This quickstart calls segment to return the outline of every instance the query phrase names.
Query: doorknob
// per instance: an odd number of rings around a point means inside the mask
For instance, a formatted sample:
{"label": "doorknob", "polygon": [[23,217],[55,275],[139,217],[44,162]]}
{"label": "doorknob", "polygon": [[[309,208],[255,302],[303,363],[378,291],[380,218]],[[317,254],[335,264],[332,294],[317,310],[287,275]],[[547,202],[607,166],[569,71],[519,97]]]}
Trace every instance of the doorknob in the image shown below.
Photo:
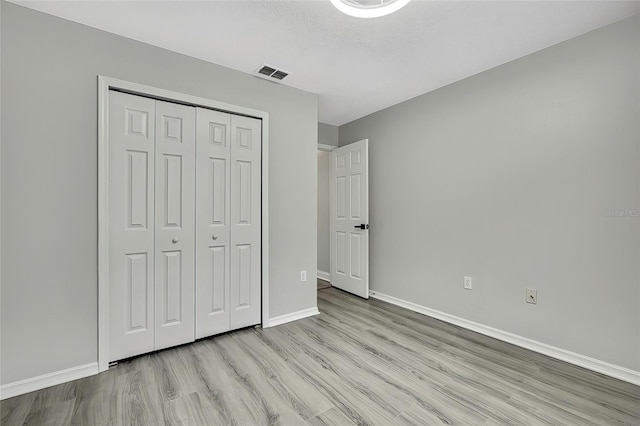
{"label": "doorknob", "polygon": [[218,235],[216,234],[215,233],[212,237],[213,240],[217,240],[218,239]]}
{"label": "doorknob", "polygon": [[367,224],[361,224],[359,225],[355,225],[354,228],[363,229],[361,230],[368,229],[369,229],[369,225]]}
{"label": "doorknob", "polygon": [[171,241],[172,241],[173,245],[174,244],[178,243],[179,239],[177,237],[173,237]]}

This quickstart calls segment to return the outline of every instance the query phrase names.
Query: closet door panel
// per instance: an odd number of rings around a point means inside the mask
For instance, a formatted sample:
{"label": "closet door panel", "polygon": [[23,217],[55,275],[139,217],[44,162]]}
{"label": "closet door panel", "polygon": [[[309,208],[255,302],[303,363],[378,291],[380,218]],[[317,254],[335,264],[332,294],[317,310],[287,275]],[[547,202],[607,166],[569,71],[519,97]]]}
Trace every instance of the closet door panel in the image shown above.
{"label": "closet door panel", "polygon": [[154,350],[154,221],[154,179],[155,101],[146,98],[110,91],[109,96],[109,214],[110,221],[109,238],[109,319],[109,361],[114,361]]}
{"label": "closet door panel", "polygon": [[235,329],[260,323],[261,281],[261,152],[262,143],[261,121],[257,119],[232,115],[231,120],[231,238],[230,246],[231,258],[230,328]]}
{"label": "closet door panel", "polygon": [[155,205],[155,320],[156,327],[155,350],[194,341],[194,318],[195,216],[195,108],[156,100]]}
{"label": "closet door panel", "polygon": [[201,338],[230,330],[229,300],[230,294],[230,261],[229,257],[231,201],[230,148],[230,115],[212,110],[197,108],[196,174],[196,338]]}

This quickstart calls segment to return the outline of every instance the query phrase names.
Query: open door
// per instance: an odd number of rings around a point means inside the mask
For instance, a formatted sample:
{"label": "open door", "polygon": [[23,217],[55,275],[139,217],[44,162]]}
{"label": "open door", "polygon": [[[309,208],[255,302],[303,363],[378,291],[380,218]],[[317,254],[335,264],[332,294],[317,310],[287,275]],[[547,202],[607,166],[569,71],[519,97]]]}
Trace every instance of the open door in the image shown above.
{"label": "open door", "polygon": [[369,221],[368,186],[368,140],[363,140],[332,150],[331,155],[331,184],[330,191],[331,201],[330,205],[331,213],[330,223],[331,263],[331,285],[364,298],[369,298]]}

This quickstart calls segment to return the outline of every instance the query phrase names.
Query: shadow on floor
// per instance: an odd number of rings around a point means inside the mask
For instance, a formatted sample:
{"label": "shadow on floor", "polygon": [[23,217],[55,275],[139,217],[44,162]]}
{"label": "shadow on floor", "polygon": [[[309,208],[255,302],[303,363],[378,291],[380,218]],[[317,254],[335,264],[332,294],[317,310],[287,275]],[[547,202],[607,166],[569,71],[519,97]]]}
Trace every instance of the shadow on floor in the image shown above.
{"label": "shadow on floor", "polygon": [[317,290],[321,290],[332,287],[331,286],[331,284],[329,282],[319,279],[317,279]]}

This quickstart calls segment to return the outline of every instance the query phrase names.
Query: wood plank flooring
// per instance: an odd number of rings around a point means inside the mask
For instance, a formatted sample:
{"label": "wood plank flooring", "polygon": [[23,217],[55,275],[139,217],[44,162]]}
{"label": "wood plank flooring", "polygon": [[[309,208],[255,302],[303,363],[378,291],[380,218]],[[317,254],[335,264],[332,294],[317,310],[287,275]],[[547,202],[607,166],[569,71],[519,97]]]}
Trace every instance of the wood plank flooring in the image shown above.
{"label": "wood plank flooring", "polygon": [[0,404],[0,425],[307,425],[394,424],[527,425],[640,425],[640,387],[600,375],[373,299],[367,301],[327,287],[317,293],[320,315],[269,329],[251,328],[144,356],[122,363],[101,374],[6,400]]}

